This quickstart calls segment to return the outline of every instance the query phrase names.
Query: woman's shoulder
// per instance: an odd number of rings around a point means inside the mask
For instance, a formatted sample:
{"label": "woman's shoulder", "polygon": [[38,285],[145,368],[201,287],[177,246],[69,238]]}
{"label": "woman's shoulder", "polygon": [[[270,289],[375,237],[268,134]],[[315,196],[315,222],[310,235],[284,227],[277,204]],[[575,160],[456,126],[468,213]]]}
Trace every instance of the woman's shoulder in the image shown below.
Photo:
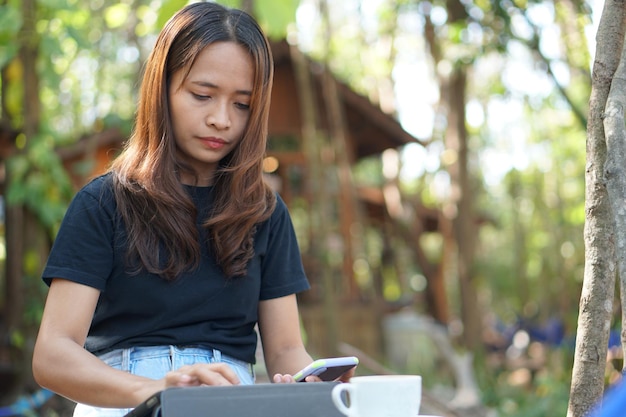
{"label": "woman's shoulder", "polygon": [[74,199],[94,199],[102,203],[104,201],[113,201],[113,188],[112,173],[106,173],[93,178],[79,190]]}
{"label": "woman's shoulder", "polygon": [[271,229],[283,227],[292,223],[291,215],[290,210],[286,203],[283,199],[278,192],[275,192],[275,202],[273,210],[269,218],[265,223],[269,224]]}
{"label": "woman's shoulder", "polygon": [[288,208],[286,204],[280,195],[277,191],[274,191],[275,201],[274,208],[272,213],[272,217],[279,216],[281,216],[288,212]]}
{"label": "woman's shoulder", "polygon": [[91,179],[83,186],[79,192],[90,194],[99,194],[104,191],[112,190],[112,173],[105,173]]}

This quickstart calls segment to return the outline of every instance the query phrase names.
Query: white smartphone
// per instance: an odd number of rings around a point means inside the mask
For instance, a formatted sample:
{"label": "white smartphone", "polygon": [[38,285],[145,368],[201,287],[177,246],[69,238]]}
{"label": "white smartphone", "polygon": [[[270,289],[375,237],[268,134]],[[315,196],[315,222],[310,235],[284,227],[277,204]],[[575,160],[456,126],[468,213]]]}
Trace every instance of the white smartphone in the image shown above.
{"label": "white smartphone", "polygon": [[316,360],[300,371],[295,374],[294,378],[296,382],[303,382],[307,376],[314,375],[319,377],[323,381],[333,381],[337,379],[346,372],[358,365],[359,361],[357,357],[352,356],[350,357],[340,357],[320,359]]}

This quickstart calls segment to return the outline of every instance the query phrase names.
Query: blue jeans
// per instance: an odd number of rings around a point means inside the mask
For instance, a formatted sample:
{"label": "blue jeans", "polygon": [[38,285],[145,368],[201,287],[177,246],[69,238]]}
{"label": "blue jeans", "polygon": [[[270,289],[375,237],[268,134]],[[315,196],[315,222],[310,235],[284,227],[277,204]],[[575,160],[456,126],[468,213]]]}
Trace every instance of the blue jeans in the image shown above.
{"label": "blue jeans", "polygon": [[[98,357],[111,367],[131,373],[153,379],[162,379],[167,372],[177,369],[184,365],[191,365],[197,363],[227,363],[237,375],[242,385],[250,385],[255,383],[255,377],[252,364],[224,355],[218,350],[201,347],[157,346],[153,347],[138,347],[115,350],[104,354]],[[103,408],[90,406],[78,403],[74,411],[73,417],[122,417],[132,409]]]}

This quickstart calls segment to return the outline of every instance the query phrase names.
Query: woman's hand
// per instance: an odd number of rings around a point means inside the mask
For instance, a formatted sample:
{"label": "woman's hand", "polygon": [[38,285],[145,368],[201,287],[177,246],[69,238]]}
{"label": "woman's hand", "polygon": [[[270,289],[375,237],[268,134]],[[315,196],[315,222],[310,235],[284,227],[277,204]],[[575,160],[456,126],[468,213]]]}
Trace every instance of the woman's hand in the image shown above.
{"label": "woman's hand", "polygon": [[[286,374],[275,374],[273,377],[273,383],[291,383],[295,381],[292,375]],[[339,377],[336,381],[343,382],[349,382],[350,378],[354,376],[356,368],[352,368]],[[323,382],[318,376],[310,375],[305,378],[305,382]]]}
{"label": "woman's hand", "polygon": [[350,378],[351,378],[355,375],[356,367],[354,367],[346,372],[338,378],[338,381],[343,382],[349,382]]}
{"label": "woman's hand", "polygon": [[183,387],[207,385],[217,385],[221,386],[232,385],[237,385],[241,382],[231,367],[224,363],[211,363],[209,364],[199,363],[192,365],[186,365],[174,371],[168,372],[165,377],[165,387]]}
{"label": "woman's hand", "polygon": [[[292,383],[296,382],[292,375],[286,374],[275,374],[273,377],[273,382],[276,383]],[[311,375],[305,378],[305,382],[320,382],[322,381],[319,377]]]}

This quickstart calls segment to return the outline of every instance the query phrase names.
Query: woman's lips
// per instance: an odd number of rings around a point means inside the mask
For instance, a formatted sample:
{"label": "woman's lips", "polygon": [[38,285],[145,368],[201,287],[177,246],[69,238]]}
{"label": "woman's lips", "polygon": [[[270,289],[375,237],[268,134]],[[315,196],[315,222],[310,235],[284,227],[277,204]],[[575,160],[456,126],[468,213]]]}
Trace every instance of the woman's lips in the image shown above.
{"label": "woman's lips", "polygon": [[225,146],[228,143],[224,140],[219,138],[213,137],[203,137],[205,138],[200,138],[201,142],[206,146],[212,149],[219,149]]}

